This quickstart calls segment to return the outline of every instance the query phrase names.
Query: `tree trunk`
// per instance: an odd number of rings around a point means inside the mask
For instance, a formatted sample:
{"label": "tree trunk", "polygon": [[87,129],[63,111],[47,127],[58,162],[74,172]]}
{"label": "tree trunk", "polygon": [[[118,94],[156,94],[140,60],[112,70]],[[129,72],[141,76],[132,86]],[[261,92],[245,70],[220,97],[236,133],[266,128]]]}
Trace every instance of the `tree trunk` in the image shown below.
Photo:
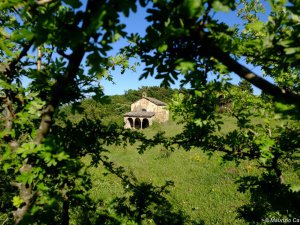
{"label": "tree trunk", "polygon": [[69,225],[69,201],[66,199],[67,200],[63,201],[63,208],[62,223],[60,224],[65,225]]}

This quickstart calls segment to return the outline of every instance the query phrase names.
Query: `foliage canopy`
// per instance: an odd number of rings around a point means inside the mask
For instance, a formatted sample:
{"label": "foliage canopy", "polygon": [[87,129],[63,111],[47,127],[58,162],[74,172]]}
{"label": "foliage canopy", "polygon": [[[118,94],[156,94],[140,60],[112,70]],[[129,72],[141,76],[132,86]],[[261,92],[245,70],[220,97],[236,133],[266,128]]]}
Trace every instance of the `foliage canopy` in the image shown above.
{"label": "foliage canopy", "polygon": [[[102,153],[106,151],[105,146],[114,145],[123,146],[141,140],[140,153],[157,144],[174,150],[177,145],[188,150],[195,145],[210,154],[216,151],[224,152],[223,160],[233,160],[238,163],[245,159],[253,160],[265,171],[262,176],[241,178],[241,191],[250,190],[254,201],[240,210],[244,219],[260,221],[267,216],[277,215],[289,218],[299,216],[299,190],[284,181],[283,171],[288,165],[299,169],[300,133],[298,121],[300,102],[299,89],[300,85],[299,66],[300,48],[298,38],[300,30],[300,2],[296,0],[270,0],[271,13],[267,22],[260,21],[258,14],[263,9],[259,1],[254,0],[237,2],[233,0],[175,1],[138,1],[143,7],[147,6],[149,26],[144,37],[134,34],[129,35],[124,30],[125,26],[120,19],[121,14],[128,16],[137,10],[137,0],[90,0],[83,2],[76,0],[53,1],[49,0],[26,1],[16,0],[5,0],[0,3],[0,55],[1,67],[0,92],[2,116],[0,138],[0,154],[1,176],[1,202],[1,212],[6,214],[12,223],[21,224],[35,223],[40,224],[69,224],[75,210],[86,212],[95,211],[97,207],[88,197],[91,181],[86,169],[90,166],[104,165],[111,173],[116,174],[130,190],[131,196],[127,199],[118,199],[114,214],[107,209],[91,218],[79,218],[85,223],[130,224],[141,224],[144,218],[153,219],[156,224],[182,224],[184,218],[179,212],[174,212],[168,203],[164,209],[157,208],[164,199],[163,195],[169,183],[162,187],[155,187],[150,184],[139,183],[110,161]],[[98,118],[84,118],[74,123],[59,109],[65,104],[70,104],[74,110],[79,110],[77,102],[93,92],[98,99],[103,100],[100,82],[102,78],[111,79],[110,70],[120,65],[123,70],[130,69],[128,58],[135,55],[139,56],[146,66],[141,78],[152,76],[162,80],[162,84],[167,86],[183,74],[182,85],[190,83],[191,89],[175,95],[170,108],[184,123],[184,132],[174,137],[166,137],[161,132],[148,140],[142,133],[125,130],[116,125],[105,126]],[[233,72],[273,97],[273,101],[266,101],[246,91],[241,91],[228,84],[229,72]],[[219,112],[220,97],[230,98],[231,104],[225,113],[236,118],[237,128],[222,135],[222,117]],[[242,27],[232,27],[214,19],[214,12],[227,12],[235,10],[239,4],[238,16],[245,22]],[[127,38],[132,44],[122,50],[121,54],[114,57],[107,56],[113,45],[119,38]],[[239,63],[240,58],[253,65],[261,67],[264,74],[272,78],[275,82],[270,82]],[[290,121],[282,126],[275,126],[270,122],[279,115],[289,116]],[[80,159],[87,155],[92,156],[91,165],[84,165]],[[159,214],[159,210],[172,212],[172,218]],[[251,120],[259,117],[266,120],[253,124]],[[270,198],[270,193],[276,195],[277,203]],[[30,53],[36,51],[43,52],[36,57]],[[24,77],[30,81],[29,85],[24,86]],[[55,123],[59,118],[62,123]]]}

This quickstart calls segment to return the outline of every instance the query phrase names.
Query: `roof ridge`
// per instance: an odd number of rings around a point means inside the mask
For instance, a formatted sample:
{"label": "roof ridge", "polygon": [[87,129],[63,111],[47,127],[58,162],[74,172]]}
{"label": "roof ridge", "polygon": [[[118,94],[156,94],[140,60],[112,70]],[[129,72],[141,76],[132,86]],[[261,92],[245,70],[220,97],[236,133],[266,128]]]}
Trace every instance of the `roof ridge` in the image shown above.
{"label": "roof ridge", "polygon": [[155,104],[159,106],[166,106],[167,104],[166,103],[159,100],[155,98],[151,97],[142,97],[144,98]]}

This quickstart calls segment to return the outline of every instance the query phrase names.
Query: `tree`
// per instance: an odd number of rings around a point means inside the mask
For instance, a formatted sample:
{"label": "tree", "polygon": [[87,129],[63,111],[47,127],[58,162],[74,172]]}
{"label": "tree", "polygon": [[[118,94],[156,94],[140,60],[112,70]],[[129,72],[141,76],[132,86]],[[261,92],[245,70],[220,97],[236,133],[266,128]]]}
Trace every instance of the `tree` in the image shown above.
{"label": "tree", "polygon": [[[223,160],[234,160],[238,162],[245,159],[256,161],[258,168],[264,168],[263,176],[241,178],[241,191],[250,190],[252,195],[252,203],[239,211],[246,220],[259,222],[264,218],[276,215],[289,218],[299,215],[299,210],[295,207],[299,202],[299,190],[284,181],[283,170],[289,167],[298,168],[299,162],[297,156],[300,148],[299,136],[300,132],[298,119],[300,102],[299,87],[299,44],[296,37],[299,32],[299,1],[269,1],[272,11],[267,22],[260,21],[258,14],[263,8],[259,1],[242,1],[238,16],[244,21],[242,25],[232,27],[213,18],[217,11],[227,12],[235,10],[237,5],[235,1],[205,0],[207,1],[156,1],[149,10],[147,19],[150,23],[145,36],[132,35],[131,40],[137,44],[129,47],[125,50],[138,54],[146,66],[141,78],[152,76],[162,80],[162,84],[167,86],[179,79],[179,75],[183,75],[182,84],[190,83],[191,87],[188,95],[180,94],[176,96],[170,108],[186,124],[183,132],[175,137],[169,139],[169,145],[175,144],[188,150],[193,146],[200,147],[209,154],[218,151],[224,153]],[[273,98],[278,103],[266,102],[248,92],[243,92],[230,86],[227,82],[230,77],[230,72],[236,73],[245,82],[249,82]],[[221,135],[218,131],[222,129],[222,118],[217,111],[220,95],[231,100],[232,104],[229,115],[235,117],[237,125],[236,129]],[[274,82],[270,82],[250,70],[239,62],[239,58],[256,66],[260,66],[264,74],[273,78]],[[277,126],[271,121],[280,116],[289,116],[293,123],[287,123],[283,126]],[[257,118],[269,118],[264,122],[254,125],[251,121]],[[276,201],[272,200],[275,194]],[[279,116],[274,111],[280,112]]]}
{"label": "tree", "polygon": [[125,96],[129,101],[133,102],[139,100],[142,96],[143,93],[146,93],[148,97],[153,97],[158,99],[162,101],[168,102],[171,100],[172,96],[172,95],[177,91],[169,88],[160,87],[156,86],[149,87],[145,86],[141,86],[138,90],[132,90],[130,89],[125,92]]}
{"label": "tree", "polygon": [[239,82],[238,85],[242,90],[243,91],[247,91],[251,93],[253,93],[253,89],[251,85],[248,81],[244,80],[243,80]]}
{"label": "tree", "polygon": [[[107,56],[112,44],[121,37],[126,37],[123,24],[119,21],[120,13],[129,16],[130,11],[137,11],[135,0],[117,1],[88,0],[84,5],[78,0],[53,1],[49,0],[27,1],[16,0],[0,2],[0,37],[1,77],[0,90],[2,121],[0,149],[1,171],[6,182],[1,182],[1,189],[9,194],[0,198],[12,198],[12,202],[0,207],[2,212],[14,211],[12,221],[18,224],[34,223],[41,224],[68,224],[73,210],[82,210],[85,223],[104,221],[115,224],[125,222],[140,223],[143,217],[157,218],[157,224],[170,223],[176,216],[172,213],[172,218],[163,218],[159,211],[150,214],[145,208],[153,203],[159,204],[166,199],[159,196],[169,184],[158,189],[150,185],[137,183],[103,155],[106,145],[134,143],[136,139],[142,141],[139,152],[158,144],[173,149],[177,145],[188,150],[193,146],[199,146],[210,154],[216,151],[224,152],[224,160],[253,160],[266,171],[262,176],[241,178],[241,191],[252,190],[252,204],[241,209],[241,214],[247,219],[256,217],[257,221],[267,215],[299,216],[299,190],[292,189],[284,180],[283,171],[286,165],[298,167],[300,131],[297,122],[279,127],[270,124],[274,113],[273,105],[262,102],[259,98],[248,93],[228,88],[228,73],[233,72],[271,96],[279,103],[274,105],[284,114],[299,114],[299,35],[299,1],[270,0],[272,12],[268,21],[264,23],[256,16],[261,7],[254,1],[241,1],[244,6],[238,13],[245,23],[242,29],[231,27],[213,18],[214,12],[235,10],[235,0],[177,1],[155,1],[149,6],[147,19],[151,23],[144,38],[134,34],[129,39],[134,45],[129,46],[121,55],[114,57]],[[72,104],[74,110],[79,110],[77,102],[88,93],[94,93],[101,97],[102,93],[99,87],[99,79],[106,77],[110,78],[109,69],[119,65],[125,69],[129,67],[126,55],[138,54],[146,65],[144,77],[155,75],[166,85],[183,75],[182,84],[190,83],[191,89],[176,95],[170,108],[184,120],[185,128],[181,134],[168,138],[159,133],[149,140],[140,133],[127,131],[113,125],[106,128],[99,120],[84,119],[75,124],[68,120],[59,109],[65,104]],[[118,206],[114,208],[117,215],[110,215],[107,209],[100,216],[85,212],[96,210],[87,195],[91,182],[80,159],[89,154],[92,159],[91,166],[101,163],[120,178],[130,188],[132,195],[129,199],[120,199]],[[233,101],[230,115],[236,118],[238,128],[223,135],[217,132],[221,127],[222,120],[216,109],[219,102],[220,93],[225,92]],[[238,62],[240,58],[262,68],[265,73],[275,79],[272,83],[254,73]],[[258,126],[251,123],[251,118],[263,116],[270,119]],[[31,54],[39,48],[43,54],[42,58],[38,54],[38,59]],[[136,213],[126,206],[125,202],[135,205]],[[63,124],[54,123],[57,118],[64,119]],[[178,219],[174,223],[181,224],[182,218],[179,212]],[[167,203],[163,211],[173,211]],[[30,85],[24,85],[23,78],[28,78]],[[275,194],[277,202],[272,201],[270,194]],[[36,60],[39,64],[42,59],[41,68],[36,68]],[[218,79],[208,79],[213,73]],[[146,6],[146,1],[140,0],[141,5]],[[148,195],[142,195],[144,189]]]}
{"label": "tree", "polygon": [[[273,10],[271,18],[265,25],[255,17],[248,21],[241,33],[236,27],[231,27],[212,18],[213,12],[234,10],[236,6],[234,0],[230,0],[225,2],[209,0],[202,3],[198,1],[187,1],[183,3],[162,1],[153,5],[153,9],[147,10],[150,14],[147,18],[152,25],[147,28],[147,33],[145,37],[132,36],[132,40],[137,43],[137,50],[147,66],[142,77],[146,78],[157,70],[156,78],[163,79],[163,83],[167,84],[178,78],[179,73],[186,74],[184,82],[194,81],[194,79],[205,80],[208,71],[214,71],[225,75],[228,71],[235,73],[255,86],[284,102],[298,104],[300,98],[297,93],[299,81],[298,77],[297,51],[296,42],[293,38],[297,32],[297,8],[299,4],[295,1],[291,1],[291,6],[285,7],[285,1],[270,1]],[[265,72],[276,80],[277,86],[254,73],[234,59],[231,55],[238,58],[246,57],[247,61],[263,68]],[[250,15],[251,11],[248,6],[242,14]],[[273,33],[278,31],[281,35],[275,41]],[[281,57],[278,52],[288,53]],[[285,78],[290,81],[288,86],[284,79]]]}
{"label": "tree", "polygon": [[[114,131],[106,131],[99,121],[92,121],[87,119],[78,123],[75,128],[66,118],[62,127],[54,123],[56,118],[65,118],[58,109],[64,104],[76,103],[88,93],[92,93],[102,96],[99,80],[105,76],[109,76],[108,70],[115,66],[122,65],[124,69],[129,65],[120,55],[114,58],[106,55],[111,48],[111,44],[120,38],[127,36],[123,29],[125,25],[118,20],[121,13],[128,17],[130,11],[136,11],[136,1],[104,1],[89,0],[84,4],[78,0],[72,1],[41,1],[1,1],[0,6],[0,17],[1,31],[0,42],[1,80],[0,84],[2,120],[0,157],[1,161],[1,173],[6,173],[10,183],[16,188],[12,191],[4,185],[8,196],[14,196],[11,200],[12,204],[2,205],[1,211],[13,211],[13,219],[16,224],[23,223],[54,223],[69,224],[70,212],[80,201],[82,207],[88,209],[90,205],[87,191],[90,187],[90,182],[87,175],[83,170],[84,166],[80,160],[82,156],[95,153],[94,164],[99,163],[102,149],[98,135],[110,143],[119,142],[118,136],[114,133],[114,138],[101,136],[101,132],[112,135]],[[23,81],[24,77],[30,82],[27,86]],[[38,49],[38,58],[32,55]]]}

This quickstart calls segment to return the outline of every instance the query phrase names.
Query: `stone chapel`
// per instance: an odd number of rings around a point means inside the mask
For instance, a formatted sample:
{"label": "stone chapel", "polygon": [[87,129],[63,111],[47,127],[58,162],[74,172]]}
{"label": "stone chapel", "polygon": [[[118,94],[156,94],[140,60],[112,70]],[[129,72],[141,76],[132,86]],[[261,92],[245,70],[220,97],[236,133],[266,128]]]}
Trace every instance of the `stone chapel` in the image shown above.
{"label": "stone chapel", "polygon": [[125,123],[124,128],[133,129],[143,129],[148,127],[152,125],[153,121],[157,121],[157,122],[161,123],[165,122],[169,120],[169,110],[167,110],[167,104],[161,101],[151,97],[147,97],[146,93],[143,93],[142,98],[139,100],[131,104],[131,111],[124,114],[124,121]]}

